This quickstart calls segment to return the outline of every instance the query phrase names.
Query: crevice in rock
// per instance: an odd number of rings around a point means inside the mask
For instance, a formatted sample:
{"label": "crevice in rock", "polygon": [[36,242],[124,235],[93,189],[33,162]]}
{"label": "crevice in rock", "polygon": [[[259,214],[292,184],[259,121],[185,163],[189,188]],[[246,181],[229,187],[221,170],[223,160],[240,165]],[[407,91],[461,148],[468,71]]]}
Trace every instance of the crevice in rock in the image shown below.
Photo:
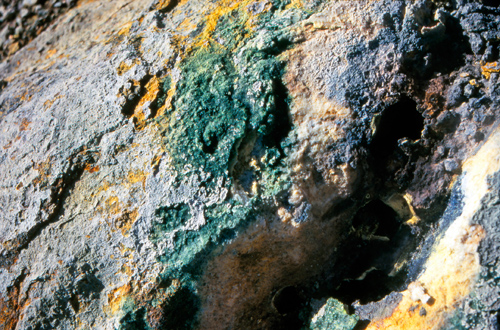
{"label": "crevice in rock", "polygon": [[11,245],[13,248],[8,251],[4,255],[0,256],[0,268],[8,268],[14,263],[18,255],[24,250],[28,248],[32,241],[36,239],[41,234],[45,228],[54,223],[57,222],[63,211],[63,206],[65,201],[76,183],[81,177],[87,166],[93,164],[97,161],[98,155],[92,152],[86,152],[84,148],[79,148],[69,160],[68,170],[60,176],[50,188],[51,192],[49,200],[42,204],[43,212],[48,214],[47,219],[36,224],[25,233],[20,234]]}
{"label": "crevice in rock", "polygon": [[365,330],[368,326],[370,323],[370,321],[364,320],[359,320],[358,322],[352,330]]}
{"label": "crevice in rock", "polygon": [[77,313],[78,315],[80,308],[80,303],[77,295],[76,294],[72,294],[69,300],[70,303],[76,315]]}
{"label": "crevice in rock", "polygon": [[[158,111],[165,103],[167,95],[166,94],[170,85],[170,81],[169,79],[167,83],[164,78],[163,80],[162,78],[158,92],[154,100],[152,101],[150,106],[151,118],[155,118],[157,116],[158,112]],[[170,78],[165,78],[168,79]]]}
{"label": "crevice in rock", "polygon": [[269,129],[271,133],[266,135],[264,139],[265,144],[271,147],[276,147],[281,151],[280,143],[286,138],[292,129],[292,125],[289,113],[290,111],[288,101],[289,97],[287,88],[286,87],[281,80],[273,80],[273,90],[275,111],[269,115],[268,121],[271,122]]}

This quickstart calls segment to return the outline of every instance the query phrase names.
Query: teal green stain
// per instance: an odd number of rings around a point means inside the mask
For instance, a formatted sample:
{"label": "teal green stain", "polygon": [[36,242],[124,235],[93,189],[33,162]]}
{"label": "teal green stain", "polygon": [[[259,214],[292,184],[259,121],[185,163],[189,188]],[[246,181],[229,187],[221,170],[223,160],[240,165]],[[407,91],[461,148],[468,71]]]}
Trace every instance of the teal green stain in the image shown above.
{"label": "teal green stain", "polygon": [[[293,144],[293,137],[283,137],[276,139],[274,135],[283,118],[282,107],[287,107],[291,100],[280,93],[285,65],[277,56],[291,44],[291,36],[282,29],[306,17],[311,13],[297,10],[289,17],[278,17],[273,10],[262,14],[257,24],[258,28],[266,30],[261,43],[254,43],[252,32],[245,29],[246,12],[236,10],[220,18],[207,48],[196,49],[180,64],[181,78],[175,86],[176,92],[171,107],[158,122],[164,123],[163,140],[177,175],[177,182],[202,172],[210,174],[210,179],[203,183],[208,194],[214,192],[219,179],[223,178],[225,188],[230,189],[233,184],[231,168],[237,157],[238,148],[251,135],[255,135],[252,155],[261,161],[260,168],[253,173],[260,186],[259,192],[243,203],[232,198],[214,205],[204,207],[205,224],[197,231],[182,229],[191,217],[188,206],[183,204],[159,208],[156,213],[159,220],[153,227],[150,238],[154,243],[168,233],[174,233],[174,248],[166,250],[158,259],[169,267],[161,276],[163,280],[179,279],[182,286],[180,291],[196,300],[196,281],[215,247],[228,243],[254,221],[262,204],[285,192],[291,184],[286,164],[287,152]],[[168,301],[166,306],[172,318],[184,311],[183,305]],[[189,313],[191,318],[175,324],[182,324],[188,328],[194,325],[196,309]],[[172,88],[172,80],[168,78],[162,82],[163,96]],[[274,1],[275,8],[286,5],[285,1]]]}
{"label": "teal green stain", "polygon": [[333,298],[329,298],[325,304],[313,319],[310,326],[309,330],[352,330],[356,325],[359,319],[356,315],[349,315],[346,310],[344,304]]}
{"label": "teal green stain", "polygon": [[166,207],[160,208],[156,210],[155,215],[160,221],[153,223],[152,234],[149,238],[153,241],[157,241],[162,235],[162,233],[172,231],[180,228],[188,221],[191,216],[188,205],[185,204],[175,205],[176,206]]}

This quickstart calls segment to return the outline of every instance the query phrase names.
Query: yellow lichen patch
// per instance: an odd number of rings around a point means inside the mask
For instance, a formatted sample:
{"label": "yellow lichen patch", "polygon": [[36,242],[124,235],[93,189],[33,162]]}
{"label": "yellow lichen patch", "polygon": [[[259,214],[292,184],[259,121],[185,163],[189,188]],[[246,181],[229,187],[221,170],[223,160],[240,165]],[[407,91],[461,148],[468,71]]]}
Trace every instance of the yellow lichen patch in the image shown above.
{"label": "yellow lichen patch", "polygon": [[124,264],[124,266],[123,264],[120,270],[120,273],[122,273],[126,275],[131,276],[133,275],[133,271],[132,270],[128,264]]}
{"label": "yellow lichen patch", "polygon": [[167,92],[166,98],[164,104],[159,108],[157,112],[156,117],[162,116],[165,114],[166,110],[172,107],[172,103],[176,90],[176,86],[174,83],[169,90]]}
{"label": "yellow lichen patch", "polygon": [[500,72],[500,67],[498,63],[499,62],[489,62],[482,66],[481,67],[483,76],[487,79],[489,79],[491,75],[491,73],[496,73]]}
{"label": "yellow lichen patch", "polygon": [[191,31],[197,28],[196,27],[196,26],[189,17],[186,17],[179,25],[177,29],[177,30],[182,32],[187,31]]}
{"label": "yellow lichen patch", "polygon": [[145,184],[147,176],[147,175],[144,171],[140,170],[135,170],[137,171],[130,171],[127,176],[128,183],[133,184],[140,182],[142,183],[142,187],[145,191]]}
{"label": "yellow lichen patch", "polygon": [[130,70],[130,69],[136,65],[140,64],[140,60],[137,58],[133,59],[135,60],[130,61],[130,63],[125,62],[127,61],[122,61],[117,69],[117,72],[119,76],[123,75],[125,73]]}
{"label": "yellow lichen patch", "polygon": [[156,6],[156,9],[162,11],[162,10],[166,10],[170,7],[173,7],[176,2],[176,0],[159,0]]}
{"label": "yellow lichen patch", "polygon": [[105,207],[99,206],[96,208],[96,212],[107,215],[107,220],[106,221],[110,227],[112,232],[119,230],[121,231],[123,236],[128,236],[130,230],[137,219],[138,215],[138,208],[135,208],[132,210],[127,209],[125,205],[122,204],[117,196],[110,196],[105,202]]}
{"label": "yellow lichen patch", "polygon": [[[403,292],[403,299],[390,317],[380,320],[374,320],[367,329],[439,329],[462,300],[469,295],[479,273],[480,265],[477,249],[480,242],[485,235],[484,229],[480,226],[471,223],[472,218],[481,207],[481,200],[488,192],[487,178],[500,170],[500,130],[496,130],[476,154],[463,165],[462,189],[464,196],[462,213],[450,226],[436,244],[426,263],[424,272],[418,279],[418,285],[414,285],[407,290]],[[417,286],[422,286],[423,292],[431,297],[430,301],[425,304],[426,317],[422,317],[417,313],[413,312],[422,302],[415,298],[415,290]]]}
{"label": "yellow lichen patch", "polygon": [[286,7],[286,9],[295,8],[303,8],[303,5],[302,0],[291,0],[289,4]]}
{"label": "yellow lichen patch", "polygon": [[99,193],[107,191],[111,186],[110,182],[105,180],[104,180],[99,188],[98,188],[96,193],[98,194]]}
{"label": "yellow lichen patch", "polygon": [[40,91],[41,88],[36,89],[32,89],[32,93],[31,94],[29,89],[26,89],[24,93],[20,95],[16,96],[16,97],[20,99],[20,101],[26,102],[30,101],[34,94]]}
{"label": "yellow lichen patch", "polygon": [[113,315],[120,311],[124,303],[129,296],[132,291],[132,288],[130,283],[127,284],[113,290],[108,294],[108,304],[109,312]]}
{"label": "yellow lichen patch", "polygon": [[52,50],[48,50],[45,59],[48,59],[55,55],[57,52],[57,50],[55,49],[50,49]]}
{"label": "yellow lichen patch", "polygon": [[132,26],[133,22],[128,22],[118,31],[118,35],[123,36],[128,34]]}
{"label": "yellow lichen patch", "polygon": [[121,208],[120,203],[118,197],[114,196],[112,196],[108,198],[105,203],[106,207],[106,210],[108,214],[113,215],[119,214],[121,212]]}
{"label": "yellow lichen patch", "polygon": [[[213,40],[212,36],[221,17],[227,15],[235,10],[239,10],[247,15],[251,14],[243,9],[247,8],[250,3],[254,2],[254,0],[245,0],[241,1],[229,0],[222,0],[217,3],[216,7],[208,11],[205,16],[205,24],[204,29],[201,34],[197,37],[196,41],[189,47],[192,49],[203,48],[209,45],[209,42]],[[245,26],[248,31],[252,28],[252,21],[250,16],[245,18]]]}
{"label": "yellow lichen patch", "polygon": [[47,109],[51,107],[55,101],[64,97],[64,95],[59,95],[59,93],[57,93],[54,98],[48,100],[44,102],[44,106],[46,110]]}

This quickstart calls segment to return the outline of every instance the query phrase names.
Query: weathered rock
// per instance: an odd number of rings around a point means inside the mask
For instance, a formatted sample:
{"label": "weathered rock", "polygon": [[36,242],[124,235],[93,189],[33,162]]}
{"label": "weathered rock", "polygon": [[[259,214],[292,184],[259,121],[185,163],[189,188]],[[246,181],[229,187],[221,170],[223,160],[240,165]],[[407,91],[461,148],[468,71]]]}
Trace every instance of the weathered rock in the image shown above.
{"label": "weathered rock", "polygon": [[[22,34],[39,25],[2,23],[0,35],[14,49],[0,65],[0,209],[0,321],[5,329],[310,329],[491,329],[497,327],[500,293],[497,270],[499,263],[497,211],[500,180],[500,131],[498,127],[500,10],[488,2],[458,1],[230,1],[95,1],[78,2],[20,1],[4,4],[5,11],[16,9],[4,22],[37,16],[47,29],[38,29],[29,45],[13,43],[12,33]],[[72,8],[53,18],[58,3]]]}

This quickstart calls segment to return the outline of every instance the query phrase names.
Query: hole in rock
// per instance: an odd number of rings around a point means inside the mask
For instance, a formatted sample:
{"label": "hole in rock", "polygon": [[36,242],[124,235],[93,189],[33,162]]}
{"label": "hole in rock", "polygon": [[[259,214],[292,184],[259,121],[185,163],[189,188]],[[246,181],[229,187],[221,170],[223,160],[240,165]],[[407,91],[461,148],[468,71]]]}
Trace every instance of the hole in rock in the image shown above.
{"label": "hole in rock", "polygon": [[394,291],[400,290],[405,283],[407,273],[404,267],[397,268],[410,254],[414,246],[414,238],[409,227],[403,223],[394,210],[378,199],[370,202],[359,210],[353,218],[351,235],[345,244],[338,262],[337,269],[342,269],[342,277],[336,281],[337,287],[331,287],[331,296],[349,305],[358,300],[362,304],[377,301]]}
{"label": "hole in rock", "polygon": [[291,286],[287,286],[277,291],[272,300],[272,303],[275,308],[280,314],[284,315],[295,312],[299,310],[303,302],[303,300],[300,296],[296,288]]}
{"label": "hole in rock", "polygon": [[370,146],[372,155],[377,158],[385,158],[389,157],[397,146],[398,140],[405,137],[414,140],[419,139],[424,126],[424,120],[422,116],[418,111],[416,102],[406,97],[405,97],[398,102],[390,106],[382,113]]}
{"label": "hole in rock", "polygon": [[215,134],[211,134],[208,142],[206,141],[202,138],[203,145],[202,148],[203,152],[210,154],[214,154],[217,149],[218,145],[219,142],[217,137]]}
{"label": "hole in rock", "polygon": [[281,316],[280,324],[275,327],[277,329],[298,330],[303,328],[304,322],[300,317],[300,311],[304,308],[305,300],[296,287],[290,286],[282,288],[276,292],[272,299],[272,305]]}
{"label": "hole in rock", "polygon": [[486,6],[495,7],[499,7],[500,5],[500,0],[483,0],[483,4]]}

